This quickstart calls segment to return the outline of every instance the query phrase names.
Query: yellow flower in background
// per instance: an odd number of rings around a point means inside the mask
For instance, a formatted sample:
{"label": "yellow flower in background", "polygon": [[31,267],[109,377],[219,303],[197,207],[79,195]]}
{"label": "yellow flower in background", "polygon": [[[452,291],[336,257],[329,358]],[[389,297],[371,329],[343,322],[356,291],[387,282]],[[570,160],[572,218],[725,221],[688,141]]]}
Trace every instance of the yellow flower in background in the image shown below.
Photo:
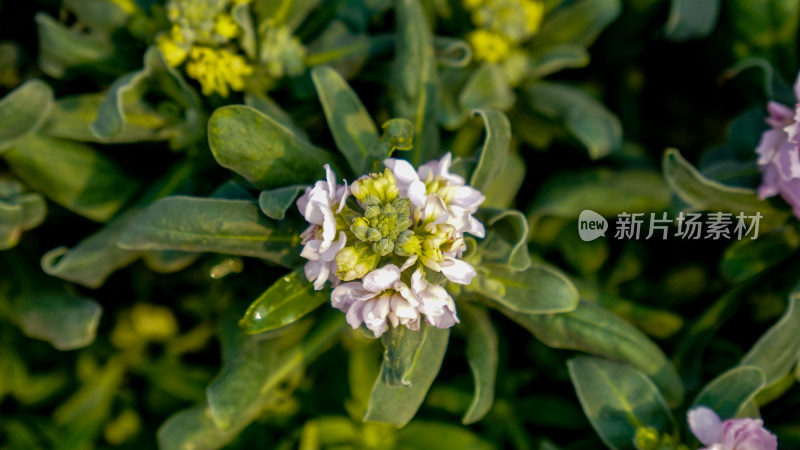
{"label": "yellow flower in background", "polygon": [[160,34],[156,40],[156,44],[163,55],[168,65],[175,67],[183,63],[188,55],[188,50],[179,44],[168,34]]}
{"label": "yellow flower in background", "polygon": [[487,61],[491,63],[498,63],[504,60],[511,52],[511,47],[509,39],[503,34],[483,29],[477,29],[467,35],[467,39],[473,50],[473,55],[476,60],[481,61]]}
{"label": "yellow flower in background", "polygon": [[207,96],[216,92],[225,98],[229,93],[229,89],[240,92],[244,87],[244,78],[253,73],[253,68],[246,62],[245,58],[226,49],[216,49],[208,47],[195,46],[191,51],[190,60],[187,64],[186,71],[189,76],[198,80],[201,85],[203,94]]}
{"label": "yellow flower in background", "polygon": [[216,34],[229,38],[233,38],[238,35],[240,30],[239,26],[230,15],[226,14],[219,14],[216,19],[214,30]]}
{"label": "yellow flower in background", "polygon": [[471,45],[476,60],[497,63],[504,61],[519,45],[537,33],[540,29],[545,9],[543,0],[496,0],[492,1],[478,0],[463,0],[463,6],[470,12],[472,22],[477,28],[466,37]]}

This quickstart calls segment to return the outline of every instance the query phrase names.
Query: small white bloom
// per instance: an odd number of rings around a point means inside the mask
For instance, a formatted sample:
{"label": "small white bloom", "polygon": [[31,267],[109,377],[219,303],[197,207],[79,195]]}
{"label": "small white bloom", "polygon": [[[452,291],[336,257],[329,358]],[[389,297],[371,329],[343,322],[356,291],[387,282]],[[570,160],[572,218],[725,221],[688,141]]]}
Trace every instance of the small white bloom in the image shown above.
{"label": "small white bloom", "polygon": [[[407,197],[414,206],[426,210],[429,194],[434,194],[440,197],[444,204],[447,215],[445,219],[446,223],[453,226],[458,234],[469,233],[481,238],[485,236],[485,230],[483,224],[472,216],[486,198],[478,190],[466,185],[463,178],[449,172],[452,160],[451,154],[447,153],[443,158],[423,164],[415,173],[413,166],[407,161],[391,158],[385,160],[384,165],[393,171],[397,180],[398,188],[401,196]],[[429,193],[430,186],[425,183],[440,183],[439,189]]]}
{"label": "small white bloom", "polygon": [[419,303],[419,311],[425,315],[426,321],[430,324],[439,328],[448,328],[460,322],[457,316],[454,300],[447,292],[445,288],[441,286],[428,284],[424,277],[423,270],[418,268],[411,277],[411,292]]}
{"label": "small white bloom", "polygon": [[474,277],[478,274],[472,265],[464,261],[457,259],[452,256],[445,256],[444,259],[440,264],[442,274],[450,281],[456,283],[464,285],[469,285],[473,277]]}
{"label": "small white bloom", "polygon": [[337,185],[335,175],[329,165],[325,164],[326,180],[317,181],[313,188],[306,188],[306,192],[297,200],[298,208],[307,221],[311,224],[301,235],[304,247],[300,255],[309,260],[305,268],[306,277],[313,282],[316,290],[322,289],[326,280],[330,280],[334,285],[338,280],[335,276],[336,268],[335,257],[337,252],[346,245],[346,234],[340,230],[337,240],[337,227],[334,210],[338,213],[344,207],[349,191],[346,183],[341,186]]}
{"label": "small white bloom", "polygon": [[417,299],[411,294],[411,290],[400,280],[400,269],[395,265],[389,264],[365,275],[362,282],[352,282],[341,284],[334,289],[331,296],[332,306],[344,312],[348,323],[354,329],[358,328],[362,323],[378,337],[386,331],[387,320],[394,326],[404,325],[413,330],[418,329],[420,316]]}

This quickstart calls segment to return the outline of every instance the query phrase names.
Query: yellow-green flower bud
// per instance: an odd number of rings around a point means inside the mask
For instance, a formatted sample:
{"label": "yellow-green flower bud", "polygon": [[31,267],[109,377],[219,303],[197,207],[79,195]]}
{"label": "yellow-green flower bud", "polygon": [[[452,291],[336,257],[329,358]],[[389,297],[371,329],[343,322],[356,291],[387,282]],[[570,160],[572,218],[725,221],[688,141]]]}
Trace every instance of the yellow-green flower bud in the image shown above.
{"label": "yellow-green flower bud", "polygon": [[656,450],[660,445],[661,438],[659,433],[654,427],[638,427],[636,431],[633,444],[637,450]]}
{"label": "yellow-green flower bud", "polygon": [[342,281],[351,281],[362,277],[377,267],[377,265],[380,259],[380,255],[374,251],[369,243],[361,242],[357,242],[355,245],[346,247],[342,249],[337,253],[336,258],[337,270],[336,274]]}
{"label": "yellow-green flower bud", "polygon": [[370,174],[356,181],[351,187],[352,194],[359,200],[366,205],[364,201],[369,196],[374,196],[383,204],[391,202],[398,196],[399,191],[395,176],[391,170],[385,169],[382,174]]}
{"label": "yellow-green flower bud", "polygon": [[411,256],[420,254],[422,241],[420,237],[410,230],[407,230],[400,233],[395,246],[395,253],[400,256]]}

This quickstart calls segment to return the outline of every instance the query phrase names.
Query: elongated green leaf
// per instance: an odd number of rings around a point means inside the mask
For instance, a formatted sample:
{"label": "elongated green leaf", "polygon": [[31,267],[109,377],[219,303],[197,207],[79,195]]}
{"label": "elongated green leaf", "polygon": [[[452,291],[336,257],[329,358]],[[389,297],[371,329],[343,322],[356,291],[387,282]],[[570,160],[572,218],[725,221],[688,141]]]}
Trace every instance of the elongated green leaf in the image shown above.
{"label": "elongated green leaf", "polygon": [[14,312],[15,320],[25,334],[31,337],[48,341],[58,350],[71,350],[87,346],[94,340],[102,309],[98,303],[90,299],[57,292],[41,292],[39,293],[30,293],[19,298],[15,305]]}
{"label": "elongated green leaf", "polygon": [[288,129],[251,107],[242,105],[234,105],[216,109],[208,124],[209,144],[213,154],[219,164],[238,173],[259,188],[269,188],[314,181],[322,174],[324,164],[334,164],[332,155],[315,147],[294,134]]}
{"label": "elongated green leaf", "polygon": [[312,79],[316,88],[327,122],[337,147],[347,160],[353,173],[360,174],[369,149],[378,139],[377,127],[356,94],[342,77],[332,68],[325,66],[313,68],[311,72]]}
{"label": "elongated green leaf", "polygon": [[[330,66],[348,80],[358,74],[366,62],[372,50],[373,45],[377,45],[370,36],[363,32],[353,30],[349,23],[334,18],[329,24],[315,39],[306,46],[307,54],[304,65],[311,67],[325,64]],[[388,46],[388,42],[383,44]]]}
{"label": "elongated green leaf", "polygon": [[[247,352],[253,351],[257,355],[266,356],[264,345],[252,346],[254,337],[243,336],[233,321],[230,332],[239,332],[238,337],[246,340],[240,360],[235,354],[229,371],[225,370],[207,389],[208,407],[194,408],[177,413],[168,419],[158,431],[159,448],[170,450],[190,447],[198,450],[222,448],[232,440],[261,414],[264,408],[275,401],[274,390],[292,373],[310,362],[327,346],[333,343],[346,324],[339,311],[331,311],[313,326],[311,331],[296,345],[291,346],[273,360],[266,358],[260,371],[241,370],[239,365],[260,361],[252,355],[248,357]],[[239,345],[233,340],[230,345]]]}
{"label": "elongated green leaf", "polygon": [[674,434],[676,427],[671,412],[659,390],[648,377],[631,366],[593,357],[579,356],[568,361],[569,373],[582,406],[592,425],[606,445],[612,449],[630,449],[636,435],[636,429],[640,427],[653,427],[662,434]]}
{"label": "elongated green leaf", "polygon": [[542,78],[559,71],[568,68],[577,68],[584,67],[589,64],[589,55],[584,46],[572,44],[563,44],[547,49],[540,55],[533,54],[529,64],[526,76],[529,79],[537,79]]}
{"label": "elongated green leaf", "polygon": [[39,65],[45,73],[55,78],[62,78],[69,69],[90,66],[95,70],[105,73],[113,73],[120,69],[107,61],[114,55],[114,46],[106,36],[84,33],[76,29],[71,29],[44,13],[39,11],[35,17],[38,33],[40,50],[39,57]]}
{"label": "elongated green leaf", "polygon": [[397,0],[395,4],[397,37],[394,76],[392,80],[394,99],[395,115],[411,120],[416,130],[413,149],[409,159],[416,166],[437,156],[439,152],[439,138],[436,122],[438,117],[439,83],[434,51],[432,34],[422,6],[418,0]]}
{"label": "elongated green leaf", "polygon": [[380,171],[383,162],[386,158],[390,157],[395,150],[409,150],[413,147],[414,127],[412,123],[405,119],[390,119],[382,125],[383,132],[379,139],[369,148],[367,156],[363,161],[359,173],[364,173],[376,171]]}
{"label": "elongated green leaf", "polygon": [[766,386],[764,373],[756,367],[750,366],[742,366],[731,369],[717,377],[700,392],[692,405],[702,405],[713,409],[720,417],[727,418],[736,417],[741,409],[754,398],[761,389]]}
{"label": "elongated green leaf", "polygon": [[670,405],[677,405],[682,401],[684,390],[682,383],[676,371],[659,347],[637,329],[617,316],[600,307],[588,302],[583,302],[574,310],[567,313],[544,315],[515,313],[505,308],[502,312],[532,333],[538,339],[550,347],[582,351],[615,360],[627,362],[652,378]]}
{"label": "elongated green leaf", "polygon": [[449,336],[449,329],[440,329],[428,326],[428,331],[417,359],[417,366],[409,377],[410,387],[393,387],[385,383],[385,373],[387,369],[385,362],[382,366],[381,373],[376,380],[371,393],[368,407],[363,420],[386,423],[399,427],[403,427],[412,419],[421,405],[434,379],[438,373],[445,353]]}
{"label": "elongated green leaf", "polygon": [[463,111],[461,116],[466,116],[468,112],[477,109],[493,109],[504,111],[512,107],[516,99],[513,89],[500,65],[485,63],[475,70],[467,80],[458,96],[458,102]]}
{"label": "elongated green leaf", "polygon": [[566,218],[578,218],[583,210],[589,209],[605,216],[613,216],[624,211],[646,212],[651,211],[662,211],[669,206],[670,192],[659,173],[655,172],[638,170],[612,171],[605,169],[598,169],[585,172],[569,173],[560,174],[547,181],[538,191],[528,210],[531,232],[535,231],[535,224],[542,216],[554,216]]}
{"label": "elongated green leaf", "polygon": [[486,197],[482,207],[503,209],[514,208],[516,199],[525,177],[526,169],[525,161],[515,152],[508,155],[506,162],[496,178],[498,181],[492,184],[489,189],[483,192]]}
{"label": "elongated green leaf", "polygon": [[530,107],[545,116],[563,123],[567,130],[585,145],[592,159],[598,159],[606,156],[611,152],[621,147],[622,143],[622,128],[618,118],[602,104],[579,89],[562,84],[538,81],[527,85],[524,90],[528,98]]}
{"label": "elongated green leaf", "polygon": [[53,101],[53,93],[51,88],[45,83],[39,80],[30,80],[14,90],[0,100],[0,152],[12,145],[17,141],[34,131],[44,122],[47,117]]}
{"label": "elongated green leaf", "polygon": [[300,193],[304,191],[306,186],[300,185],[294,185],[261,192],[259,196],[259,207],[269,218],[277,220],[283,220],[285,216],[286,211],[293,205],[295,200]]}
{"label": "elongated green leaf", "polygon": [[765,233],[759,233],[758,239],[745,238],[733,242],[724,252],[720,264],[720,271],[728,279],[734,282],[739,282],[772,267],[789,257],[800,245],[800,234],[792,227],[780,227]]}
{"label": "elongated green leaf", "polygon": [[523,271],[529,268],[531,264],[531,260],[527,245],[529,231],[526,217],[520,212],[516,210],[504,210],[482,209],[479,216],[487,226],[486,237],[481,243],[479,250],[484,261],[508,265],[512,270]]}
{"label": "elongated green leaf", "polygon": [[137,209],[128,211],[110,222],[107,226],[78,243],[73,249],[64,246],[55,248],[42,256],[41,264],[44,271],[48,274],[92,288],[98,288],[112,272],[133,262],[140,256],[139,252],[120,248],[116,245],[119,237],[141,210]]}
{"label": "elongated green leaf", "polygon": [[424,421],[415,421],[397,432],[397,443],[395,449],[400,450],[430,450],[453,449],[488,450],[496,448],[493,444],[484,440],[477,434],[465,428],[450,424]]}
{"label": "elongated green leaf", "polygon": [[474,396],[472,401],[462,420],[465,425],[477,422],[483,418],[492,407],[494,400],[495,381],[497,372],[498,360],[498,339],[497,334],[485,309],[467,304],[459,304],[459,311],[462,321],[461,326],[467,330],[467,349],[466,354],[475,383]]}
{"label": "elongated green leaf", "polygon": [[[111,141],[120,140],[129,129],[136,126],[149,128],[153,138],[166,135],[172,138],[172,145],[176,148],[182,147],[187,143],[200,138],[205,115],[201,113],[200,99],[194,89],[188,85],[177,71],[165,62],[159,50],[155,47],[150,47],[144,55],[143,68],[119,78],[112,84],[98,110],[97,116],[90,126],[91,132],[101,139]],[[164,124],[152,123],[152,116],[161,116],[156,110],[159,105],[151,106],[146,103],[147,96],[154,97],[167,97],[173,105],[177,104],[183,112],[183,117],[179,119],[160,117]],[[139,120],[143,111],[150,117],[151,123],[142,124]]]}
{"label": "elongated green leaf", "polygon": [[294,123],[292,117],[273,100],[265,95],[260,95],[256,93],[245,93],[245,104],[252,107],[278,123],[288,129],[297,136],[304,140],[308,141],[308,137],[305,131]]}
{"label": "elongated green leaf", "polygon": [[19,241],[23,231],[36,227],[43,221],[46,214],[46,202],[39,194],[33,193],[22,194],[22,186],[15,181],[0,180],[0,250],[14,247]]}
{"label": "elongated green leaf", "polygon": [[81,23],[89,26],[93,29],[101,31],[105,33],[109,33],[125,25],[130,16],[130,14],[136,12],[133,2],[119,2],[112,0],[64,0],[64,6],[70,10],[77,16]]}
{"label": "elongated green leaf", "polygon": [[77,142],[35,135],[31,135],[18,143],[4,154],[6,161],[17,176],[30,187],[66,208],[92,220],[103,222],[109,219],[135,194],[139,183],[128,176],[109,158],[86,145]]}
{"label": "elongated green leaf", "polygon": [[670,11],[665,30],[666,37],[673,41],[683,41],[705,37],[711,33],[716,25],[720,9],[720,4],[719,0],[696,1],[688,0],[671,0],[670,5]]}
{"label": "elongated green leaf", "polygon": [[311,282],[306,279],[303,268],[299,268],[278,280],[251,304],[239,323],[246,333],[252,334],[259,333],[287,325],[298,320],[329,300],[330,296],[330,290],[315,291]]}
{"label": "elongated green leaf", "polygon": [[106,96],[101,93],[70,96],[61,98],[56,103],[50,114],[49,118],[42,128],[42,133],[50,136],[87,142],[120,143],[163,140],[167,139],[177,131],[176,124],[156,112],[142,102],[138,102],[127,105],[124,115],[125,119],[119,132],[113,135],[101,137],[93,133],[91,128],[93,123],[97,118]]}
{"label": "elongated green leaf", "polygon": [[475,110],[476,114],[480,115],[483,120],[486,132],[486,136],[480,154],[477,165],[471,176],[469,185],[483,192],[487,191],[503,168],[508,156],[511,134],[511,126],[506,116],[502,112],[491,110]]}
{"label": "elongated green leaf", "polygon": [[740,362],[740,366],[751,366],[759,368],[765,376],[767,385],[771,385],[790,372],[800,357],[800,339],[798,339],[798,330],[800,330],[800,307],[798,307],[800,296],[793,296],[789,300],[785,313],[778,322],[769,329],[756,343]]}
{"label": "elongated green leaf", "polygon": [[663,162],[663,168],[665,180],[672,190],[676,194],[693,208],[699,210],[727,211],[733,213],[743,212],[748,215],[753,215],[758,212],[763,216],[760,222],[763,231],[771,225],[783,223],[790,213],[786,211],[776,209],[767,202],[760,200],[754,190],[743,188],[726,186],[705,177],[700,173],[674,149],[670,149],[665,152]]}
{"label": "elongated green leaf", "polygon": [[417,367],[418,360],[422,351],[424,343],[432,327],[423,322],[418,330],[411,330],[406,327],[392,327],[380,337],[385,349],[381,375],[385,384],[390,387],[412,387],[410,378]]}
{"label": "elongated green leaf", "polygon": [[558,44],[576,44],[586,47],[592,44],[601,32],[612,22],[616,19],[622,9],[620,0],[579,0],[557,9],[545,20],[541,29],[531,40],[531,47],[535,49],[552,47]]}
{"label": "elongated green leaf", "polygon": [[157,201],[136,217],[120,236],[118,243],[121,248],[132,250],[160,250],[207,251],[257,257],[290,267],[299,261],[300,236],[288,221],[273,221],[263,216],[255,202],[243,200],[232,200],[178,196],[171,196]]}
{"label": "elongated green leaf", "polygon": [[474,289],[483,295],[490,298],[513,311],[526,314],[543,314],[572,311],[577,307],[579,299],[578,291],[572,283],[562,274],[546,266],[534,265],[523,271],[516,271],[504,266],[496,264],[485,264],[480,268],[489,271],[486,275],[481,274],[474,284]]}
{"label": "elongated green leaf", "polygon": [[0,250],[4,250],[15,246],[21,237],[22,231],[20,226],[22,222],[22,216],[21,207],[15,203],[0,200]]}

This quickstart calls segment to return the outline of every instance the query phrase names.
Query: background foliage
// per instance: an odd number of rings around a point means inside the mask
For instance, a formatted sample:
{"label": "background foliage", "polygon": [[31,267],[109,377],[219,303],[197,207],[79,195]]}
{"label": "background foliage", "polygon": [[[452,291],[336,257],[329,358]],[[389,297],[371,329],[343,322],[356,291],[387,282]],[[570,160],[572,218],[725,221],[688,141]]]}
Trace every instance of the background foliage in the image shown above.
{"label": "background foliage", "polygon": [[[661,448],[641,439],[647,428],[664,449],[699,445],[685,428],[685,411],[694,404],[710,405],[723,417],[762,417],[784,449],[800,445],[798,288],[800,233],[796,220],[782,200],[759,201],[754,190],[760,182],[754,150],[765,128],[766,100],[796,105],[791,86],[798,71],[798,2],[789,0],[543,0],[541,21],[513,41],[514,60],[483,59],[470,33],[487,26],[474,19],[469,0],[220,1],[238,28],[235,36],[212,44],[243,57],[252,68],[239,89],[209,95],[189,63],[172,64],[162,43],[175,19],[165,3],[151,0],[0,1],[0,375],[0,449],[188,448],[508,448],[531,449]],[[488,228],[486,239],[470,242],[466,257],[480,273],[469,287],[448,286],[457,300],[461,325],[375,340],[347,327],[342,314],[328,307],[329,291],[315,292],[302,273],[298,247],[304,223],[292,203],[305,186],[323,177],[326,162],[349,181],[372,169],[391,152],[418,164],[452,151],[455,169],[488,197],[479,215]],[[614,219],[619,212],[758,211],[764,216],[757,241],[579,240],[575,224],[585,208]]]}

